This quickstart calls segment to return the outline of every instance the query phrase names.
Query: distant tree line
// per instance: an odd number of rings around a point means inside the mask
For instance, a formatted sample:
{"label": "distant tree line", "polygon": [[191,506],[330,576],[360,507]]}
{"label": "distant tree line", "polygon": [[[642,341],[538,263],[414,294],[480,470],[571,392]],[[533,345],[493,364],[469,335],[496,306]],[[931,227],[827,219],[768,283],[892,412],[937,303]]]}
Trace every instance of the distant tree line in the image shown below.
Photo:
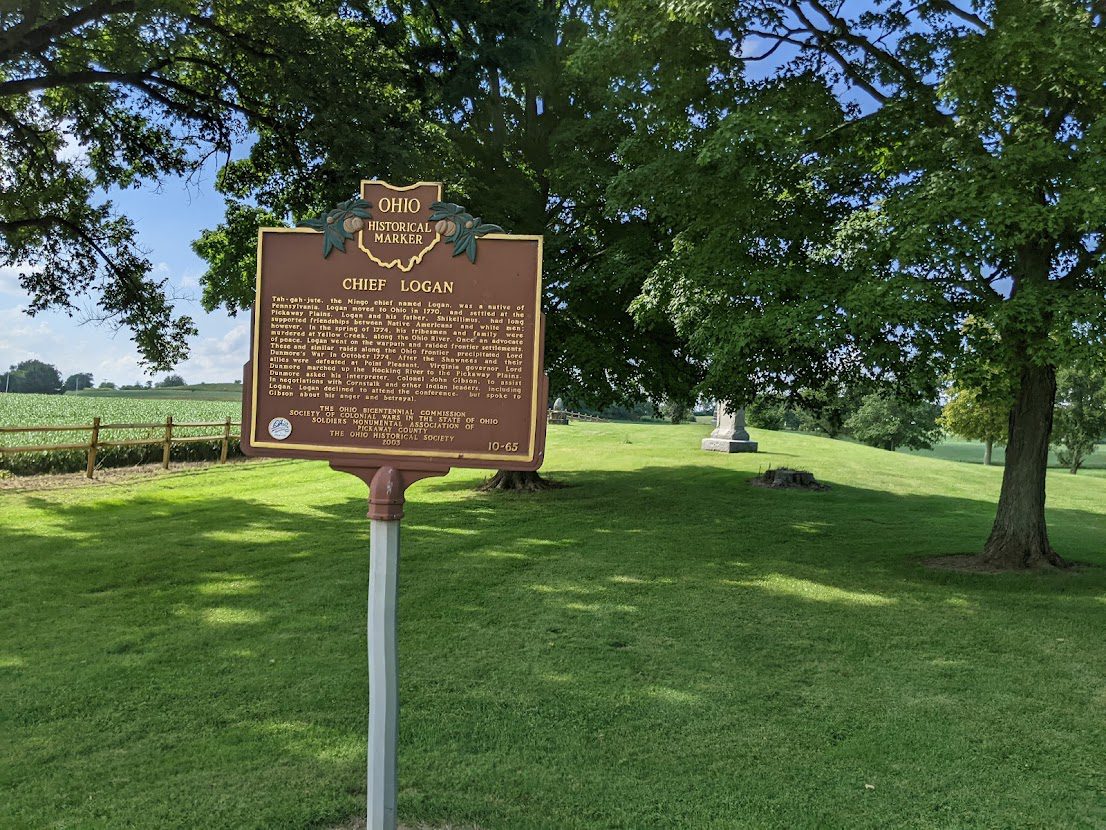
{"label": "distant tree line", "polygon": [[[994,447],[1006,445],[1013,384],[992,372],[990,377],[973,385],[964,381],[953,382],[944,392],[944,405],[897,395],[893,389],[863,390],[834,386],[804,393],[789,399],[760,396],[745,408],[748,425],[763,429],[803,431],[836,438],[846,436],[880,449],[929,449],[949,434],[971,441],[984,443],[983,464],[991,465]],[[1075,475],[1100,443],[1106,442],[1106,367],[1091,363],[1060,368],[1057,375],[1057,396],[1054,410],[1051,446],[1061,464]]]}
{"label": "distant tree line", "polygon": [[[11,366],[0,380],[0,392],[42,394],[59,394],[93,388],[94,384],[94,375],[89,372],[73,373],[63,380],[60,372],[56,366],[37,359],[29,359]],[[170,374],[156,382],[152,381],[138,381],[130,385],[125,384],[118,388],[122,390],[134,390],[152,388],[163,388],[187,386],[186,382],[180,374]],[[97,388],[102,389],[117,389],[116,384],[108,381],[102,381]]]}

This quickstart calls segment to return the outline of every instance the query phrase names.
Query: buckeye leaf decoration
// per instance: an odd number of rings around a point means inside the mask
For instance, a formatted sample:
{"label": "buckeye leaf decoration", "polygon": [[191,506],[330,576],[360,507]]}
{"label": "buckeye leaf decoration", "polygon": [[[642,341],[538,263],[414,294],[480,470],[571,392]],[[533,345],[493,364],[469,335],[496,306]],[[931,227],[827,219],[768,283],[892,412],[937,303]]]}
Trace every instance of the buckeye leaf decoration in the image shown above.
{"label": "buckeye leaf decoration", "polygon": [[474,217],[461,206],[453,203],[443,202],[435,202],[430,205],[431,214],[430,221],[435,223],[435,229],[446,241],[453,243],[453,257],[465,253],[471,262],[476,262],[477,238],[489,233],[504,233],[503,228],[495,224],[483,223],[479,217]]}
{"label": "buckeye leaf decoration", "polygon": [[297,227],[307,227],[323,233],[323,257],[327,258],[335,247],[344,253],[346,240],[353,238],[354,234],[362,229],[365,221],[371,219],[371,204],[358,196],[337,204],[336,208],[321,216],[299,222]]}

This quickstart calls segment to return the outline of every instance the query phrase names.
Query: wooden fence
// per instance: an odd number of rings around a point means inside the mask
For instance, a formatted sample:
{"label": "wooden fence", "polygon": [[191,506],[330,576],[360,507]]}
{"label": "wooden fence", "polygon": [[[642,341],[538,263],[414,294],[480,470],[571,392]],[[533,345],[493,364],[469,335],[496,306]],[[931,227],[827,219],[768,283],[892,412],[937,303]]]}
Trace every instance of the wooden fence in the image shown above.
{"label": "wooden fence", "polygon": [[594,422],[606,422],[606,419],[597,416],[587,415],[582,413],[566,411],[563,414],[571,420],[576,420]]}
{"label": "wooden fence", "polygon": [[[97,455],[100,449],[120,446],[162,445],[162,467],[168,470],[172,445],[220,441],[220,463],[226,463],[230,439],[240,437],[231,431],[232,426],[240,426],[239,422],[233,421],[228,417],[225,421],[174,423],[172,416],[167,416],[164,423],[128,424],[103,424],[98,416],[93,418],[91,425],[63,425],[12,427],[0,427],[0,434],[13,433],[37,433],[87,431],[91,433],[88,443],[72,444],[54,444],[27,446],[0,446],[0,453],[20,453],[65,450],[84,450],[87,454],[86,477],[93,479]],[[165,433],[161,437],[121,440],[105,440],[100,437],[100,432],[110,430],[149,430],[163,428]],[[221,434],[196,436],[173,436],[174,429],[208,428],[209,427],[222,427]]]}

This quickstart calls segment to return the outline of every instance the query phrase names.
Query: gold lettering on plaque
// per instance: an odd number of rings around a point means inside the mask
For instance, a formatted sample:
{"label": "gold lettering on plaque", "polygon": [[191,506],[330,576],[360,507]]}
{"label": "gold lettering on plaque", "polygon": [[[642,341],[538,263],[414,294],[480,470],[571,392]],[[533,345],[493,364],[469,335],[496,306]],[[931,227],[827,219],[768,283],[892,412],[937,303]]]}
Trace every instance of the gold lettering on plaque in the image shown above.
{"label": "gold lettering on plaque", "polygon": [[412,280],[401,279],[400,284],[400,290],[404,292],[425,293],[453,293],[454,287],[454,283],[450,281]]}
{"label": "gold lettering on plaque", "polygon": [[386,285],[386,280],[377,278],[347,278],[342,280],[342,288],[347,290],[366,291],[381,291],[385,289]]}
{"label": "gold lettering on plaque", "polygon": [[[321,299],[276,295],[269,300],[270,358],[266,392],[273,397],[295,397],[314,409],[298,409],[289,414],[347,430],[350,438],[377,438],[386,446],[423,442],[451,443],[459,432],[472,429],[475,423],[465,409],[414,408],[415,398],[440,398],[446,400],[519,400],[523,397],[525,348],[525,311],[505,304],[477,306],[434,300],[401,300],[350,298]],[[336,409],[323,403],[327,399],[339,401]]]}

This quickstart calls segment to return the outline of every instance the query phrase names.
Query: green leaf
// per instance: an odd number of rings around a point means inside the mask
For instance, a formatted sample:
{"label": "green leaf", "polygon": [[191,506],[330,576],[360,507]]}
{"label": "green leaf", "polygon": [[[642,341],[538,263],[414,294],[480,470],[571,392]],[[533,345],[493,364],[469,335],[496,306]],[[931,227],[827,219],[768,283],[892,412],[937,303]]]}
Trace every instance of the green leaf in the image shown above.
{"label": "green leaf", "polygon": [[489,233],[504,233],[504,229],[496,224],[484,223],[479,225],[474,229],[474,233],[478,236],[482,236]]}
{"label": "green leaf", "polygon": [[454,203],[437,201],[430,204],[430,208],[433,212],[443,214],[438,218],[444,218],[464,212],[464,207]]}
{"label": "green leaf", "polygon": [[463,230],[459,229],[456,235],[456,238],[454,244],[453,256],[456,256],[463,252],[472,237]]}

